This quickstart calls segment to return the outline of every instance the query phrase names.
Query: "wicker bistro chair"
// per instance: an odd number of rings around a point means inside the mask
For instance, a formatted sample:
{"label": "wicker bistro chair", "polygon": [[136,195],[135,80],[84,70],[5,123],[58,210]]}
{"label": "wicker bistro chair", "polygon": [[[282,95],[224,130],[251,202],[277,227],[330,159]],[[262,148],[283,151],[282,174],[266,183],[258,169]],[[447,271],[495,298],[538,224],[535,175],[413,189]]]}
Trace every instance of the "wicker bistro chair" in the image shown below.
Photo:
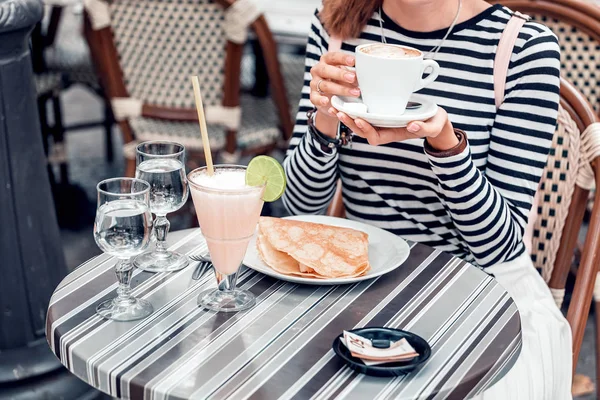
{"label": "wicker bistro chair", "polygon": [[[61,75],[53,72],[43,71],[45,72],[36,72],[34,76],[37,99],[38,110],[44,148],[47,158],[50,183],[54,185],[56,181],[53,170],[55,166],[58,166],[60,173],[60,182],[64,184],[68,184],[68,164],[66,148],[64,140],[64,127],[62,123],[62,110],[59,96],[64,87]],[[52,111],[53,121],[51,125],[48,116],[48,102]]]}
{"label": "wicker bistro chair", "polygon": [[[564,290],[590,190],[595,184],[600,186],[600,125],[593,109],[580,92],[566,80],[561,79],[561,104],[556,132],[554,136],[552,148],[540,187],[542,191],[534,233],[532,258],[548,283],[559,307],[564,296]],[[597,191],[587,236],[572,295],[567,317],[573,331],[573,355],[575,368],[581,346],[593,291],[600,295],[600,279],[596,280],[597,267],[600,263],[600,192]],[[338,188],[326,214],[343,218],[345,214],[341,185],[338,181]],[[596,312],[597,326],[600,326],[600,312]],[[600,311],[600,302],[596,302],[596,309]]]}
{"label": "wicker bistro chair", "polygon": [[[590,202],[590,191],[600,184],[600,125],[597,114],[591,105],[577,89],[563,80],[561,84],[561,107],[557,132],[553,141],[558,145],[553,147],[540,188],[542,195],[533,240],[532,258],[535,264],[545,272],[544,276],[556,301],[558,308],[562,306],[566,282],[577,246],[582,223],[586,209],[592,210],[587,233],[579,261],[579,266],[567,316],[573,330],[574,350],[574,370],[584,334],[586,322],[589,316],[590,292],[595,304],[596,348],[596,382],[600,382],[600,275],[597,271],[600,266],[600,234],[598,222],[600,218],[600,193],[596,190],[593,197],[593,202]],[[574,375],[573,394],[586,394],[593,385],[586,376]],[[567,111],[571,122],[567,125],[567,118],[562,110]],[[565,158],[570,167],[564,168]],[[569,127],[565,128],[561,137],[561,126]],[[567,149],[566,137],[570,138]],[[555,225],[553,231],[548,227]],[[556,170],[551,174],[552,166]],[[584,295],[578,291],[585,291]],[[564,191],[564,197],[560,194]]]}
{"label": "wicker bistro chair", "polygon": [[79,2],[71,3],[67,0],[44,0],[49,18],[43,39],[41,56],[46,69],[52,73],[61,75],[63,83],[63,91],[74,85],[79,85],[97,95],[102,102],[103,118],[99,121],[86,121],[82,123],[70,124],[64,127],[65,132],[100,126],[104,127],[106,160],[112,162],[114,158],[112,136],[112,130],[114,123],[110,103],[101,88],[98,76],[92,63],[88,46],[82,34],[83,19],[78,10],[80,6]]}
{"label": "wicker bistro chair", "polygon": [[[210,131],[211,149],[216,151],[225,150],[221,155],[226,162],[234,162],[241,154],[255,154],[268,152],[291,135],[292,127],[287,97],[277,58],[276,45],[264,18],[250,0],[84,0],[86,14],[85,33],[105,91],[111,100],[114,115],[123,131],[129,176],[133,174],[135,167],[135,146],[141,141],[161,139],[180,142],[200,158],[202,146],[190,77],[195,74],[200,76],[205,112]],[[269,99],[256,99],[240,94],[240,72],[243,47],[251,27],[264,51],[276,111],[265,103]]]}
{"label": "wicker bistro chair", "polygon": [[[600,68],[600,2],[595,0],[493,0],[490,3],[500,3],[512,9],[529,15],[534,19],[551,28],[558,38],[561,49],[561,70],[563,75],[572,82],[591,104],[596,114],[600,114]],[[597,382],[600,382],[600,346],[597,346]],[[599,306],[596,310],[600,310],[600,288],[594,296],[596,302]],[[592,205],[592,197],[588,201],[587,211],[591,213]],[[556,291],[557,301],[561,301],[562,294]],[[543,260],[536,259],[534,251],[534,260],[538,266]],[[550,259],[549,266],[555,253],[549,250]],[[600,344],[600,329],[597,341]],[[577,245],[581,248],[581,242]]]}
{"label": "wicker bistro chair", "polygon": [[561,69],[563,76],[573,83],[592,105],[596,113],[600,113],[600,11],[599,2],[591,0],[487,0],[491,3],[499,3],[512,9],[528,15],[547,26],[557,35],[561,49]]}
{"label": "wicker bistro chair", "polygon": [[[53,171],[55,166],[59,166],[61,183],[68,184],[68,167],[66,145],[64,138],[65,130],[62,121],[62,110],[60,98],[60,93],[66,87],[61,73],[49,69],[44,57],[44,50],[53,44],[57,29],[60,14],[53,10],[50,14],[45,35],[42,28],[42,23],[36,24],[31,35],[31,53],[37,99],[38,110],[45,153],[47,157],[49,177],[52,184],[56,183]],[[48,116],[48,103],[52,112],[52,124]]]}

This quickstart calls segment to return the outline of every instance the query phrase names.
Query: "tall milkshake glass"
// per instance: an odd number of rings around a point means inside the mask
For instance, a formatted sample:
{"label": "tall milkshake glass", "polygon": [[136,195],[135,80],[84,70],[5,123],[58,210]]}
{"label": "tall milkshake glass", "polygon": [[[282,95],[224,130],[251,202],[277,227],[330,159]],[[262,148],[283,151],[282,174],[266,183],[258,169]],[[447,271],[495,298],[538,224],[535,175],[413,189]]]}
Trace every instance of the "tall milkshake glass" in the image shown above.
{"label": "tall milkshake glass", "polygon": [[188,182],[200,227],[206,240],[215,272],[218,288],[202,292],[197,299],[199,305],[210,310],[232,312],[248,309],[255,304],[255,297],[250,292],[236,288],[236,282],[240,266],[246,252],[249,242],[255,231],[263,205],[263,195],[265,186],[249,186],[245,184],[246,167],[234,165],[216,165],[214,175],[209,175],[206,167],[196,169],[188,174]]}

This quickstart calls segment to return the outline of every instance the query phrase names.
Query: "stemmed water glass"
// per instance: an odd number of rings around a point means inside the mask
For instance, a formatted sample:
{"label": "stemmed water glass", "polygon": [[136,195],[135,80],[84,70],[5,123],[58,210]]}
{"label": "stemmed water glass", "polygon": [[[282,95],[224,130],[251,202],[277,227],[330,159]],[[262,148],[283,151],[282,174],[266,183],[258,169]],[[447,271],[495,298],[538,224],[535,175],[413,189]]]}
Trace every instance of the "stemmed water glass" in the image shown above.
{"label": "stemmed water glass", "polygon": [[144,181],[132,178],[115,178],[102,181],[97,186],[98,200],[96,216],[94,227],[94,238],[97,244],[102,251],[119,259],[115,269],[118,280],[117,297],[100,303],[95,311],[104,318],[120,321],[130,321],[144,318],[153,312],[153,307],[149,302],[132,296],[130,286],[133,268],[131,258],[142,253],[148,246],[150,242],[152,223],[152,217],[149,208],[150,185]]}
{"label": "stemmed water glass", "polygon": [[184,205],[188,197],[188,188],[185,170],[185,147],[178,143],[163,141],[151,141],[138,144],[136,152],[136,178],[147,181],[150,185],[150,209],[156,216],[154,223],[154,231],[156,238],[156,247],[154,251],[138,256],[134,261],[135,266],[143,270],[151,272],[171,272],[180,270],[189,264],[189,260],[186,255],[167,250],[166,238],[170,225],[166,215],[179,209]]}

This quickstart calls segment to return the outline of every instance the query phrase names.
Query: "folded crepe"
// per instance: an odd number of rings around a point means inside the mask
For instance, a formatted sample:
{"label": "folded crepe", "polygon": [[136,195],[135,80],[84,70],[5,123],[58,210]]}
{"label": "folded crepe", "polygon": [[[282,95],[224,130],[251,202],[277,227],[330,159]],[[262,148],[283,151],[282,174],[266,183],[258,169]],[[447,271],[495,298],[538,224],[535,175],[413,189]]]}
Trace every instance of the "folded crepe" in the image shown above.
{"label": "folded crepe", "polygon": [[319,279],[353,277],[364,275],[370,268],[368,260],[368,234],[353,229],[287,219],[261,217],[258,224],[257,248],[262,259],[269,267],[282,274],[314,278]]}

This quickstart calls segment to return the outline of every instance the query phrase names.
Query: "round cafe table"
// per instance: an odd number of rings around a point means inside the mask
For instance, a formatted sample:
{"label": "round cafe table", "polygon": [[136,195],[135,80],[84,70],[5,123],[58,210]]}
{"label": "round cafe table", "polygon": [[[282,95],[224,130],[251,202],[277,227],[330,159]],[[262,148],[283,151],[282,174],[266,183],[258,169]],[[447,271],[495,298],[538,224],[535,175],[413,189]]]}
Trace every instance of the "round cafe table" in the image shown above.
{"label": "round cafe table", "polygon": [[[207,273],[198,280],[192,279],[196,263],[176,273],[154,274],[135,269],[132,283],[134,295],[148,299],[154,306],[155,312],[146,319],[132,322],[113,322],[94,315],[98,302],[116,296],[115,258],[101,255],[86,262],[65,278],[53,294],[48,311],[46,329],[48,343],[65,367],[90,385],[120,399],[309,399],[367,399],[374,398],[407,399],[468,398],[488,388],[510,370],[521,350],[521,324],[517,308],[508,294],[493,278],[462,260],[420,244],[410,243],[410,257],[401,267],[379,278],[349,285],[335,286],[299,285],[277,280],[245,268],[240,273],[238,285],[253,292],[257,299],[256,307],[241,313],[217,313],[200,309],[195,302],[198,292],[217,285],[213,273]],[[433,349],[429,360],[408,375],[395,378],[379,378],[359,374],[348,368],[331,350],[332,342],[343,330],[366,326],[389,326],[411,331],[426,339]],[[171,248],[191,255],[206,248],[199,229],[171,232],[169,239]]]}

